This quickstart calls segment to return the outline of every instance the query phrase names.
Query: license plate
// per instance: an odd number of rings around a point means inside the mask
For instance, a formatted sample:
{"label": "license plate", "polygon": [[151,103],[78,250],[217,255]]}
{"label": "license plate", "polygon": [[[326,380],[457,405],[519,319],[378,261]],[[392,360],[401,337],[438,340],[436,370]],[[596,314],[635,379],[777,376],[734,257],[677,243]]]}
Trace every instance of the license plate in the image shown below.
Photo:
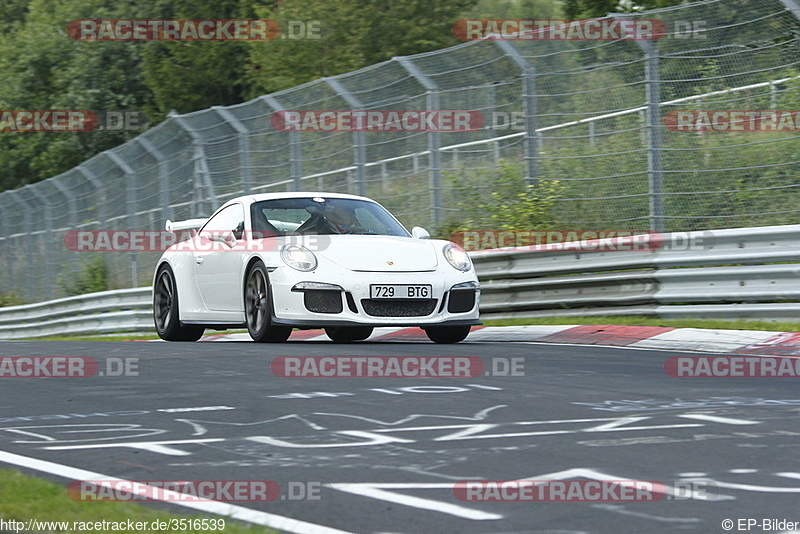
{"label": "license plate", "polygon": [[431,298],[432,292],[432,285],[407,285],[393,284],[389,285],[383,284],[371,284],[371,299],[424,299]]}

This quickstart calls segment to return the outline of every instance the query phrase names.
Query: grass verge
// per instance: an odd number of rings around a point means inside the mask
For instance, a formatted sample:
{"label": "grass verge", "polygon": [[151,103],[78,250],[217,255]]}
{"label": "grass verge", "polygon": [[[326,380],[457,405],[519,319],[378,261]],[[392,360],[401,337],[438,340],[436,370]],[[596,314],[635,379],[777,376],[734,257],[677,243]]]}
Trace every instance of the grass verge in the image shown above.
{"label": "grass verge", "polygon": [[[66,487],[43,479],[27,476],[14,469],[0,469],[0,517],[6,521],[12,520],[24,522],[33,519],[42,522],[67,522],[69,527],[65,529],[52,524],[48,532],[67,533],[87,532],[84,530],[72,528],[74,522],[92,523],[105,521],[123,523],[129,520],[151,524],[155,521],[166,521],[185,519],[225,519],[224,530],[216,530],[228,534],[277,533],[264,527],[250,525],[221,517],[196,513],[187,509],[185,513],[173,513],[161,511],[145,505],[126,502],[94,502],[74,501],[67,494]],[[207,529],[168,529],[161,532],[177,533],[212,532]],[[114,532],[140,534],[151,530],[114,530]]]}

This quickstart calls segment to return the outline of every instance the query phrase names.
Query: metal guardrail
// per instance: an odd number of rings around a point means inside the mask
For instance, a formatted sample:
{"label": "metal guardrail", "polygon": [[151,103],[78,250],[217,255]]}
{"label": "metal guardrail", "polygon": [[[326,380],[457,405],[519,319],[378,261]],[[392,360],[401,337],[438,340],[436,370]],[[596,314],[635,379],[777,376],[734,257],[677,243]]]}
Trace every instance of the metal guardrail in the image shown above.
{"label": "metal guardrail", "polygon": [[144,287],[94,293],[27,305],[0,308],[0,339],[14,339],[61,335],[102,334],[116,332],[153,331],[152,308],[152,288]]}
{"label": "metal guardrail", "polygon": [[[638,250],[606,250],[620,245],[622,237],[574,243],[481,251],[471,253],[482,287],[481,316],[485,319],[558,316],[627,315],[646,315],[668,318],[690,317],[732,319],[797,320],[800,316],[800,225],[789,225],[654,235],[648,237],[647,245]],[[0,308],[0,339],[14,339],[58,335],[95,334],[138,331],[153,332],[150,287],[96,293],[22,306]]]}
{"label": "metal guardrail", "polygon": [[600,251],[604,243],[618,243],[617,239],[582,242],[565,250],[558,250],[545,246],[475,252],[471,255],[482,282],[481,317],[487,319],[502,319],[528,317],[610,315],[648,315],[666,318],[694,317],[730,319],[793,320],[800,318],[800,301],[800,278],[800,251],[800,224],[671,234],[650,237],[651,247],[636,251]]}

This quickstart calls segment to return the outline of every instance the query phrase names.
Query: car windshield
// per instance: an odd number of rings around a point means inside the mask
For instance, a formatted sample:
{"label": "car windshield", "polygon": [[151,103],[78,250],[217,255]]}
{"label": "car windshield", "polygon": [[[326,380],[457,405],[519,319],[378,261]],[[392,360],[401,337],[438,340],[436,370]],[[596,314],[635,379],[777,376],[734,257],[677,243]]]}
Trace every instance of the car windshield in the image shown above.
{"label": "car windshield", "polygon": [[386,210],[376,203],[354,199],[315,197],[265,200],[251,205],[251,215],[253,231],[276,235],[310,235],[353,234],[372,235],[409,236],[408,231]]}

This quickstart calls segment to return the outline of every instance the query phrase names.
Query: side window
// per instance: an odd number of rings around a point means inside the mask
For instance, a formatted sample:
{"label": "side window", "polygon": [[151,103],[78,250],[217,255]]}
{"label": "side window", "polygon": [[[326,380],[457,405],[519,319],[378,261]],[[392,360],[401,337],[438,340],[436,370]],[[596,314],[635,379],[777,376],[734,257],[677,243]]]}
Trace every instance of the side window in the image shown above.
{"label": "side window", "polygon": [[228,232],[232,232],[237,241],[242,238],[244,231],[244,214],[242,205],[238,204],[234,204],[225,208],[209,220],[200,232],[200,236],[210,240],[215,236],[218,238]]}

